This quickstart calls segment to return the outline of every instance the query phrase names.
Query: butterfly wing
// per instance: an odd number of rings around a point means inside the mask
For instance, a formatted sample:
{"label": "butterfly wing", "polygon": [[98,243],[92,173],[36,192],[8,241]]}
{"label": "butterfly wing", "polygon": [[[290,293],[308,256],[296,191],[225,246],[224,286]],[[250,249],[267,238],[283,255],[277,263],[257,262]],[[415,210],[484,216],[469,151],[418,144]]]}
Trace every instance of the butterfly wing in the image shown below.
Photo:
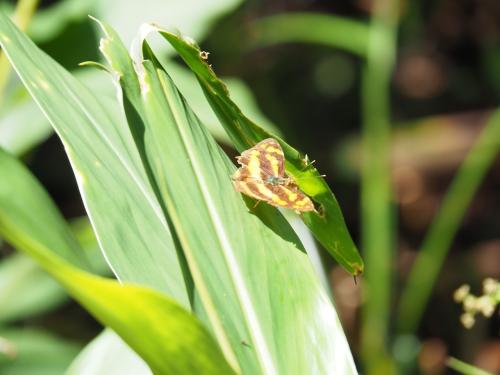
{"label": "butterfly wing", "polygon": [[285,178],[284,155],[281,147],[277,141],[271,138],[269,138],[260,142],[253,147],[243,152],[237,159],[239,164],[248,168],[249,176],[257,180],[266,181],[270,177]]}
{"label": "butterfly wing", "polygon": [[247,167],[243,166],[235,172],[232,179],[235,190],[246,195],[258,200],[263,201],[270,203],[272,200],[272,192],[264,182],[253,178],[248,176],[248,172]]}
{"label": "butterfly wing", "polygon": [[302,212],[315,211],[314,205],[311,199],[297,188],[295,185],[269,185],[268,187],[271,191],[273,195],[272,202],[267,202],[273,205],[278,207],[282,207]]}
{"label": "butterfly wing", "polygon": [[310,198],[303,193],[294,185],[275,185],[266,183],[260,180],[256,180],[252,177],[248,177],[246,167],[242,166],[233,176],[233,182],[235,190],[246,195],[258,200],[267,202],[267,203],[276,207],[281,207],[291,209],[302,212],[313,211],[315,210],[314,205]]}
{"label": "butterfly wing", "polygon": [[237,159],[238,163],[242,166],[233,174],[232,179],[235,190],[260,201],[264,201],[276,207],[280,207],[287,208],[302,212],[315,211],[314,205],[310,198],[300,191],[296,185],[291,183],[268,183],[270,177],[285,178],[284,154],[280,145],[275,139],[269,138],[260,142],[253,147],[243,152]]}

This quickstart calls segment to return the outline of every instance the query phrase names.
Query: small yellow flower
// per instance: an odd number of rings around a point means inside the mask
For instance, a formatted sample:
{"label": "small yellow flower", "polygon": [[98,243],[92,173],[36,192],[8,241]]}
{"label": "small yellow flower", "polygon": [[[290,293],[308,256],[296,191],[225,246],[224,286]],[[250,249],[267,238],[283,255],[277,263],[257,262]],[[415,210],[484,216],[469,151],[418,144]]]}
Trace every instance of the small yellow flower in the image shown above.
{"label": "small yellow flower", "polygon": [[486,294],[492,294],[496,293],[499,288],[499,282],[496,280],[492,278],[486,278],[483,282],[483,293]]}
{"label": "small yellow flower", "polygon": [[463,313],[460,318],[462,324],[465,328],[469,329],[474,325],[475,321],[475,319],[473,315],[469,313]]}
{"label": "small yellow flower", "polygon": [[470,286],[466,284],[465,284],[461,286],[454,292],[454,300],[459,303],[464,301],[464,300],[468,295],[470,290]]}
{"label": "small yellow flower", "polygon": [[493,314],[495,310],[495,305],[493,300],[488,295],[484,295],[484,296],[479,297],[476,302],[476,308],[486,317],[491,317]]}
{"label": "small yellow flower", "polygon": [[475,296],[471,295],[467,295],[463,301],[463,306],[465,311],[468,312],[472,312],[476,310],[477,306],[476,307],[476,302],[477,298]]}

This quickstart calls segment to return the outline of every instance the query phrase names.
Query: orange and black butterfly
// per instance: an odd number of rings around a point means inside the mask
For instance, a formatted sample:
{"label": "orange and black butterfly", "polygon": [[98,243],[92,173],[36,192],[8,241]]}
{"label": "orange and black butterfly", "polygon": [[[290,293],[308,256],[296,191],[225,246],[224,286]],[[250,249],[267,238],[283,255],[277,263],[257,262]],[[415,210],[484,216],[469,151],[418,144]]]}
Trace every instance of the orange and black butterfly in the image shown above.
{"label": "orange and black butterfly", "polygon": [[277,207],[289,208],[299,212],[315,211],[314,205],[311,199],[299,190],[293,179],[287,176],[285,172],[285,158],[281,147],[277,141],[271,137],[260,142],[253,147],[243,152],[236,160],[241,166],[232,177],[233,184],[237,191],[256,199]]}

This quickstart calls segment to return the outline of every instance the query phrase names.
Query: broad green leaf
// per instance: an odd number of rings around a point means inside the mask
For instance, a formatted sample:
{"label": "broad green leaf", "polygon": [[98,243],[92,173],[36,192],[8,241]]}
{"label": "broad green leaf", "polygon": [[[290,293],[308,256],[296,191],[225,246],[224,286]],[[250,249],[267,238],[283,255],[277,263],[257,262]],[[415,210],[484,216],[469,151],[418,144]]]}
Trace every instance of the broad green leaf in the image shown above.
{"label": "broad green leaf", "polygon": [[286,159],[286,172],[294,178],[301,190],[311,197],[319,206],[319,214],[307,212],[301,215],[302,219],[321,243],[339,263],[348,271],[354,275],[362,273],[364,264],[348,231],[338,203],[329,187],[316,169],[309,162],[308,158],[276,136],[263,129],[247,118],[230,98],[228,90],[222,81],[218,78],[210,67],[200,56],[200,49],[192,40],[184,38],[164,30],[157,29],[164,38],[173,46],[196,76],[210,103],[237,150],[241,152],[255,145],[258,141],[270,137],[277,139],[283,148]]}
{"label": "broad green leaf", "polygon": [[[169,74],[184,97],[189,98],[190,106],[203,123],[208,127],[212,135],[218,140],[229,144],[230,140],[207,101],[204,94],[195,77],[189,70],[170,60],[162,62]],[[249,89],[243,81],[235,78],[225,78],[225,82],[232,94],[234,101],[260,123],[266,129],[276,134],[280,134],[278,130],[262,113],[259,109],[255,99]]]}
{"label": "broad green leaf", "polygon": [[[37,11],[27,33],[38,43],[48,42],[59,36],[70,23],[87,21],[87,14],[94,14],[113,23],[121,35],[126,32],[131,40],[138,25],[148,19],[163,24],[172,24],[172,19],[175,18],[175,24],[191,35],[201,38],[208,32],[209,28],[217,17],[235,8],[242,0],[229,0],[207,1],[200,4],[198,0],[192,0],[192,5],[182,2],[182,11],[195,9],[196,15],[192,11],[186,12],[189,16],[179,22],[178,4],[172,1],[168,2],[153,0],[134,2],[99,1],[63,0]],[[18,88],[12,98],[8,94],[9,103],[2,101],[0,115],[0,146],[17,155],[23,154],[34,146],[42,142],[52,134],[51,126],[24,89]],[[183,94],[190,98],[194,111],[204,122],[219,141],[230,143],[228,138],[206,100],[196,80],[188,70],[169,60],[173,78]],[[235,78],[226,78],[226,83],[230,88],[236,103],[267,129],[277,132],[275,128],[259,109],[254,98],[244,82]],[[110,80],[104,80],[98,71],[79,68],[71,72],[93,91],[99,92],[101,97],[110,90],[102,85],[110,84]],[[163,56],[171,55],[176,52],[170,47]],[[135,18],[136,26],[131,24],[131,16]],[[55,18],[59,22],[52,22]]]}
{"label": "broad green leaf", "polygon": [[[100,46],[124,92],[124,101],[132,128],[140,128],[144,131],[136,140],[145,153],[171,221],[183,250],[202,304],[212,329],[229,361],[237,364],[243,373],[255,374],[300,373],[354,373],[355,369],[349,349],[334,309],[319,281],[298,239],[279,212],[265,205],[249,210],[240,194],[234,190],[230,179],[235,167],[193,113],[146,44],[135,44],[136,58],[134,65],[115,31],[101,23],[105,34]],[[140,54],[141,46],[145,51],[145,61]]]}
{"label": "broad green leaf", "polygon": [[76,343],[53,335],[41,330],[22,328],[0,328],[0,346],[7,349],[6,351],[0,350],[0,373],[3,375],[47,375],[62,374],[67,367],[77,355],[81,347]]}
{"label": "broad green leaf", "polygon": [[[88,89],[39,49],[23,34],[17,29],[5,15],[0,13],[0,44],[26,87],[53,126],[63,142],[76,176],[84,203],[102,249],[113,271],[120,280],[145,284],[166,292],[186,307],[190,305],[181,265],[173,239],[141,160],[123,117],[115,115],[120,113],[115,103],[101,102]],[[17,193],[15,185],[11,185],[13,190],[11,194]],[[41,215],[45,215],[44,211],[36,210]]]}
{"label": "broad green leaf", "polygon": [[[72,242],[66,237],[58,237],[66,223],[60,218],[41,218],[41,212],[55,210],[54,205],[33,176],[15,159],[4,152],[0,152],[0,170],[5,178],[0,183],[0,234],[13,245],[30,255],[48,272],[62,284],[70,294],[103,324],[110,327],[126,341],[149,365],[156,374],[181,374],[204,373],[211,374],[232,373],[217,345],[199,321],[174,301],[156,290],[140,286],[128,284],[121,285],[116,281],[95,276],[82,271],[65,260],[58,253],[61,247],[70,248]],[[16,187],[16,194],[12,194],[6,186]],[[30,209],[35,203],[38,210],[34,211]]]}
{"label": "broad green leaf", "polygon": [[[11,88],[5,95],[5,100],[1,103],[0,112],[0,146],[6,150],[16,155],[22,155],[37,145],[44,141],[53,134],[53,129],[48,120],[40,110],[18,78],[13,76],[10,83]],[[92,91],[99,92],[101,101],[109,110],[119,110],[111,103],[116,101],[115,94],[111,82],[102,79],[102,74],[94,69],[80,68],[74,72],[75,77]]]}
{"label": "broad green leaf", "polygon": [[66,375],[88,375],[113,374],[153,375],[150,369],[147,365],[123,340],[110,329],[105,329],[102,333],[89,343],[73,362],[66,372]]}

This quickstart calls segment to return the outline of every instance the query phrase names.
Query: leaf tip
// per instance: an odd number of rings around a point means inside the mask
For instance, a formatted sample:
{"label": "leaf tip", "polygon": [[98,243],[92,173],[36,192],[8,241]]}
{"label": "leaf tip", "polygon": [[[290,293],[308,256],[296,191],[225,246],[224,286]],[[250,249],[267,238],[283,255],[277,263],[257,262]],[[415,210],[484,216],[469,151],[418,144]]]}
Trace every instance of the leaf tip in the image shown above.
{"label": "leaf tip", "polygon": [[79,67],[92,67],[108,72],[108,73],[112,73],[108,67],[100,63],[93,61],[83,61],[78,64]]}

